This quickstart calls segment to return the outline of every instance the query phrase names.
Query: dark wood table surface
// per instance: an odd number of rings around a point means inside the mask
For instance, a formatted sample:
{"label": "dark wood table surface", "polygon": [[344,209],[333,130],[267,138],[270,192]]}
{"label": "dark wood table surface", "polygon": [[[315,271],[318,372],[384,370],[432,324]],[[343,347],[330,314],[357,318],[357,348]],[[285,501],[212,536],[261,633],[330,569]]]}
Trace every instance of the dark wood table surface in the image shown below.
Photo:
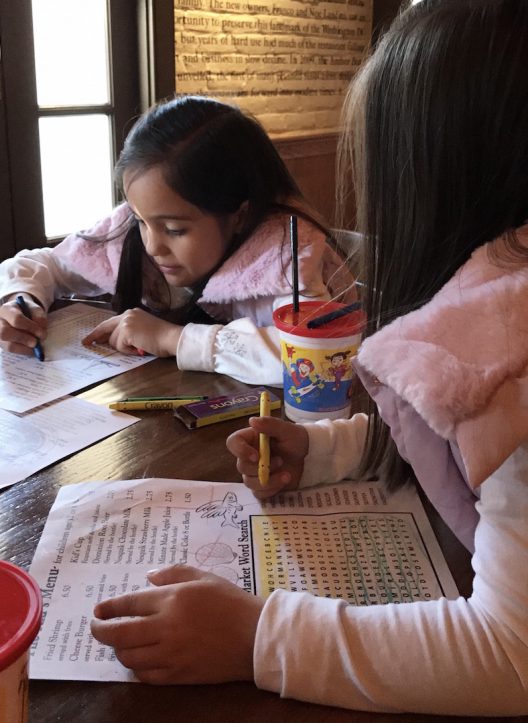
{"label": "dark wood table surface", "polygon": [[[230,433],[247,424],[247,417],[231,420],[192,431],[173,418],[172,411],[133,412],[141,421],[43,470],[1,492],[0,497],[0,557],[28,569],[48,513],[58,490],[62,485],[97,479],[117,480],[150,477],[180,478],[189,480],[240,481],[232,456],[226,451],[225,440]],[[30,686],[30,723],[60,721],[64,723],[162,723],[170,721],[264,722],[339,721],[357,722],[395,720],[429,721],[458,719],[436,716],[369,714],[281,699],[274,694],[259,690],[249,682],[218,685],[154,687],[141,684],[48,681],[31,681]],[[211,396],[238,391],[245,386],[230,378],[212,374],[178,371],[173,359],[157,359],[141,367],[118,376],[81,393],[82,398],[102,404],[129,396],[203,394]],[[426,504],[432,523],[460,592],[469,595],[472,577],[468,554]]]}

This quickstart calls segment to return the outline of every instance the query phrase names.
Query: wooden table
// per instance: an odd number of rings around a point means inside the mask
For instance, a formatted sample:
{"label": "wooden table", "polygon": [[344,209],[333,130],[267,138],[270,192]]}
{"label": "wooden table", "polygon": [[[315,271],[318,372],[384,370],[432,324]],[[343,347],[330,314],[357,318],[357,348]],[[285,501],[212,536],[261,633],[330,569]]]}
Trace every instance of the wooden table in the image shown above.
{"label": "wooden table", "polygon": [[[231,432],[246,425],[247,418],[231,420],[190,432],[168,411],[133,412],[142,418],[140,422],[58,463],[3,491],[0,496],[0,557],[28,569],[48,513],[58,490],[63,485],[94,479],[131,479],[143,477],[183,478],[191,480],[240,481],[233,458],[226,450],[225,439]],[[30,685],[30,723],[45,723],[56,721],[63,723],[160,723],[171,721],[217,721],[223,723],[323,721],[365,721],[411,720],[409,715],[399,716],[354,712],[280,699],[277,695],[258,690],[250,683],[173,687],[153,687],[141,684],[32,681]],[[207,394],[211,396],[240,390],[241,384],[232,379],[213,374],[178,371],[173,359],[158,359],[141,367],[123,374],[82,393],[81,397],[90,401],[105,403],[128,396],[147,396],[154,388],[156,395],[181,394]],[[461,594],[469,594],[472,578],[468,554],[429,508],[432,523]],[[458,720],[439,716],[412,716],[412,721]]]}

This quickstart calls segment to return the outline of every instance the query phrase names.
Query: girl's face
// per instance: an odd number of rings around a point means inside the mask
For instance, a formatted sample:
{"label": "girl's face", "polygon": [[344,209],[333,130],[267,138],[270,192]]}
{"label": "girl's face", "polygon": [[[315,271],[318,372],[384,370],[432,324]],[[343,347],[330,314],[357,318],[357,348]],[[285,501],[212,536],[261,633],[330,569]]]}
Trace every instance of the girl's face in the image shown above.
{"label": "girl's face", "polygon": [[160,167],[154,167],[142,173],[125,172],[123,178],[127,200],[139,223],[140,232],[146,252],[153,260],[169,284],[175,286],[191,286],[207,277],[224,256],[231,243],[233,236],[242,226],[245,204],[235,213],[219,217],[204,213],[197,207],[186,201],[165,183]]}

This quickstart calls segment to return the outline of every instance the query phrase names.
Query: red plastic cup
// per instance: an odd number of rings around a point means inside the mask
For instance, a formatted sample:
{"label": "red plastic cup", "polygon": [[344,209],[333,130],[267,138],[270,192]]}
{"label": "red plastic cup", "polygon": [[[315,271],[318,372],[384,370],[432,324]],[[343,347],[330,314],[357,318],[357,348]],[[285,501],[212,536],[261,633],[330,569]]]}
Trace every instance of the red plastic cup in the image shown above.
{"label": "red plastic cup", "polygon": [[42,610],[42,601],[40,589],[34,579],[23,570],[8,562],[0,561],[0,722],[5,723],[24,723],[28,718],[28,663],[29,649],[41,626]]}
{"label": "red plastic cup", "polygon": [[347,418],[350,413],[352,380],[354,376],[351,361],[360,343],[366,317],[362,310],[354,311],[316,328],[308,328],[308,322],[322,315],[342,309],[346,305],[333,301],[304,301],[299,303],[299,311],[295,312],[291,303],[274,310],[273,317],[275,326],[279,331],[283,372],[284,400],[285,413],[290,420],[297,422],[310,422],[325,418],[332,419]]}

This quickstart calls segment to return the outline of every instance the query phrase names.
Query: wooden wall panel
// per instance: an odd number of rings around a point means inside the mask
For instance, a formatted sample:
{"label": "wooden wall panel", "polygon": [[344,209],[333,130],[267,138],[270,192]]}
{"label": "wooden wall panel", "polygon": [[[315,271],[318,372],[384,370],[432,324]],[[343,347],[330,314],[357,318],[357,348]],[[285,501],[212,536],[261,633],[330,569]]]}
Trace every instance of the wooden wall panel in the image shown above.
{"label": "wooden wall panel", "polygon": [[335,203],[335,159],[337,139],[337,134],[325,135],[274,141],[277,149],[304,194],[315,210],[319,212],[330,226],[334,225]]}
{"label": "wooden wall panel", "polygon": [[[334,134],[275,140],[275,145],[307,199],[319,213],[321,213],[329,225],[333,227],[335,223],[335,172],[336,150],[338,136]],[[374,0],[373,7],[373,43],[382,31],[387,28],[399,11],[403,0]],[[354,218],[354,207],[347,209],[347,218]]]}

